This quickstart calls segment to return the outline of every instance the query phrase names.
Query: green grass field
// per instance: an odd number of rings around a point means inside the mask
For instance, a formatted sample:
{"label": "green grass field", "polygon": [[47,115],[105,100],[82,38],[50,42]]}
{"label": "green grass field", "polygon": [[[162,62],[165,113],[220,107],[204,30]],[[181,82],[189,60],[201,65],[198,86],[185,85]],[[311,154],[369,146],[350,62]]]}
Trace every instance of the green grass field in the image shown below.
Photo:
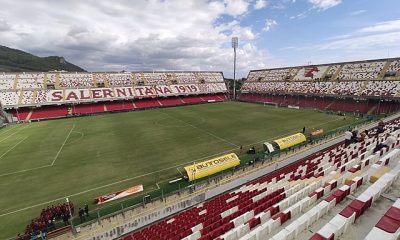
{"label": "green grass field", "polygon": [[[345,118],[335,115],[331,115],[311,110],[301,110],[264,106],[256,104],[233,102],[197,105],[74,118],[15,125],[0,130],[0,239],[6,239],[15,236],[17,232],[22,231],[29,220],[39,215],[41,209],[49,205],[65,201],[65,197],[70,196],[70,200],[78,207],[86,203],[92,204],[94,197],[129,187],[138,184],[144,184],[144,192],[156,189],[156,182],[170,180],[179,176],[177,167],[194,161],[198,161],[223,152],[237,150],[241,144],[246,148],[252,145],[259,146],[261,142],[300,132],[303,126],[309,128],[322,128],[326,131],[358,121],[352,117]],[[90,209],[96,209],[95,205],[90,205]]]}

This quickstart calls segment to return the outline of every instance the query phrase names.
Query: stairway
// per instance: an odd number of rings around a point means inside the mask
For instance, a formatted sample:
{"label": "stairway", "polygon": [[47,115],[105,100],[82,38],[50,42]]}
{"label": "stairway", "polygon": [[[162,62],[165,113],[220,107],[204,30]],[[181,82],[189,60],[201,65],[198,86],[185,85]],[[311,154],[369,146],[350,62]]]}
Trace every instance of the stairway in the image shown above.
{"label": "stairway", "polygon": [[[290,70],[290,75],[291,73],[292,74],[290,78],[288,81],[291,81],[297,76],[298,72],[302,69],[300,68],[297,68]],[[293,74],[292,73],[292,71],[294,71]]]}
{"label": "stairway", "polygon": [[55,78],[55,87],[59,89],[60,87],[60,73],[56,73]]}
{"label": "stairway", "polygon": [[19,74],[16,74],[16,76],[14,80],[13,89],[14,90],[18,89],[17,88],[18,83],[19,79]]}
{"label": "stairway", "polygon": [[104,87],[109,87],[110,85],[108,81],[108,79],[105,73],[104,72],[101,76],[103,79]]}
{"label": "stairway", "polygon": [[48,77],[47,79],[47,74],[44,74],[43,83],[43,89],[44,89],[48,88],[46,87],[47,85]]}
{"label": "stairway", "polygon": [[25,121],[29,121],[33,113],[33,109],[31,110],[30,111],[25,120]]}
{"label": "stairway", "polygon": [[36,103],[38,92],[39,91],[35,90],[34,89],[31,101],[31,103]]}
{"label": "stairway", "polygon": [[377,105],[375,105],[369,110],[368,110],[367,114],[369,115],[373,114],[374,110],[375,111],[377,107]]}
{"label": "stairway", "polygon": [[18,93],[19,92],[18,101],[17,100],[18,105],[21,105],[22,100],[24,91],[22,89],[21,91],[16,91],[17,95]]}
{"label": "stairway", "polygon": [[322,74],[321,79],[324,79],[326,75],[331,67],[330,65],[328,68],[326,68],[325,72]]}
{"label": "stairway", "polygon": [[333,75],[331,79],[332,80],[337,80],[337,78],[339,75],[339,74],[341,71],[344,65],[340,65],[340,66],[337,70]]}
{"label": "stairway", "polygon": [[132,73],[130,73],[130,74],[132,81],[132,85],[135,86],[136,85],[138,80],[136,78],[136,74]]}
{"label": "stairway", "polygon": [[91,86],[98,87],[97,82],[97,75],[95,74],[91,74],[92,76],[92,83],[93,85]]}
{"label": "stairway", "polygon": [[336,102],[334,101],[332,102],[323,109],[326,110],[327,110]]}
{"label": "stairway", "polygon": [[378,75],[378,80],[382,80],[384,78],[385,74],[387,71],[391,63],[392,62],[387,61],[380,73]]}

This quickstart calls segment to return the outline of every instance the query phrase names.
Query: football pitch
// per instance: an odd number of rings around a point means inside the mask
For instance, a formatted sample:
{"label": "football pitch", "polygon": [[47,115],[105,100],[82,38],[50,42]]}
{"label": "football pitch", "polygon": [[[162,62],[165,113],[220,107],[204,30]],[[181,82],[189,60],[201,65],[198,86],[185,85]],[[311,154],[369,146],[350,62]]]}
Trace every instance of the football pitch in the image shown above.
{"label": "football pitch", "polygon": [[308,130],[314,128],[328,131],[358,121],[355,117],[344,117],[311,110],[280,108],[256,104],[235,102],[206,104],[167,108],[45,121],[10,126],[0,130],[0,239],[7,239],[22,231],[32,218],[39,216],[41,209],[54,204],[64,202],[67,196],[74,203],[76,209],[88,202],[91,210],[96,208],[92,200],[97,196],[124,189],[139,184],[143,184],[145,192],[157,189],[156,183],[180,177],[177,167],[232,151],[237,151],[242,144],[244,150],[253,145],[260,149],[261,143],[302,131],[304,125]]}

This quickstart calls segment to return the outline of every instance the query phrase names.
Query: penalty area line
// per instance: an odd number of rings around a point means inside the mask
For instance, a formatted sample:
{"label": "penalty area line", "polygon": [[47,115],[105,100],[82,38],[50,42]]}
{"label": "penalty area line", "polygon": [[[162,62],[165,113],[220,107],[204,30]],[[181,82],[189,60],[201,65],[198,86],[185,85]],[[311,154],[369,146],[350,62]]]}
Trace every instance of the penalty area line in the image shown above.
{"label": "penalty area line", "polygon": [[58,157],[61,152],[61,151],[65,145],[67,141],[75,127],[75,124],[73,124],[73,125],[67,136],[64,141],[56,155],[52,163],[51,162],[51,166],[53,166]]}

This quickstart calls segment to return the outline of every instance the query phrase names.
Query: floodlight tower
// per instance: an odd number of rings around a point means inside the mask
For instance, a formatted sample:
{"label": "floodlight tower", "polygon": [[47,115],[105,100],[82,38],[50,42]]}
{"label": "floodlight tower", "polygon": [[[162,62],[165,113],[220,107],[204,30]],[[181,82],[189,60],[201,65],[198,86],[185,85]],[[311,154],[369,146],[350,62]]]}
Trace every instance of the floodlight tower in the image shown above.
{"label": "floodlight tower", "polygon": [[232,47],[234,50],[234,70],[233,74],[234,72],[233,79],[234,83],[233,92],[233,99],[236,99],[236,50],[238,46],[238,37],[232,37]]}

